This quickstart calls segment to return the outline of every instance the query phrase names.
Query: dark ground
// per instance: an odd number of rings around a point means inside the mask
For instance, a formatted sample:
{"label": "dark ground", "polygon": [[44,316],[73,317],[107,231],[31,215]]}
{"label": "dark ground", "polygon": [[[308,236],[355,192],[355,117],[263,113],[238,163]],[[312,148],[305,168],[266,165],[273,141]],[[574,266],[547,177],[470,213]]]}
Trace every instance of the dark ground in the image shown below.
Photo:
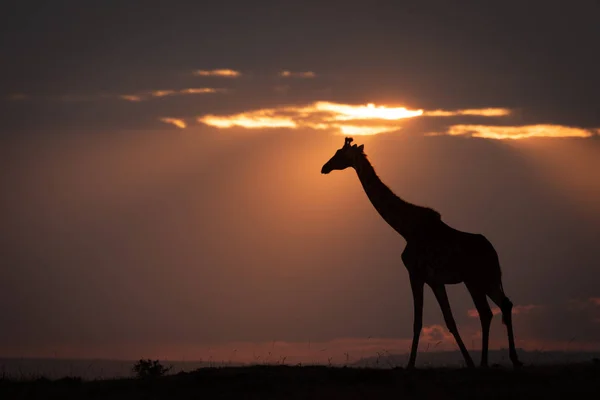
{"label": "dark ground", "polygon": [[67,378],[53,381],[42,379],[25,381],[0,379],[0,400],[17,399],[197,399],[201,398],[220,399],[377,399],[381,398],[470,399],[478,398],[487,399],[587,399],[600,398],[600,365],[597,361],[583,364],[552,366],[529,366],[516,371],[509,368],[491,368],[486,370],[448,369],[440,368],[409,371],[400,368],[396,369],[343,368],[318,366],[293,367],[287,366],[266,366],[210,368],[148,380],[128,379],[85,381],[75,378]]}

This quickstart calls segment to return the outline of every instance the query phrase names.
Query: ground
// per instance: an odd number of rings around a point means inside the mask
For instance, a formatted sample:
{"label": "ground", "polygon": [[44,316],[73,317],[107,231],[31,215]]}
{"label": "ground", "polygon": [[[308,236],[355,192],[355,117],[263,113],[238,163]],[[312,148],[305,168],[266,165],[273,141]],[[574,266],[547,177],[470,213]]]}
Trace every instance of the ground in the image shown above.
{"label": "ground", "polygon": [[528,367],[517,370],[502,368],[479,369],[475,370],[434,368],[409,371],[401,368],[391,369],[377,369],[313,366],[263,366],[216,368],[205,368],[195,371],[146,380],[128,379],[85,381],[75,378],[66,378],[54,381],[39,379],[29,381],[0,379],[0,400],[15,399],[193,399],[199,398],[222,399],[349,399],[409,398],[430,399],[554,399],[600,398],[600,364],[596,362],[569,365]]}

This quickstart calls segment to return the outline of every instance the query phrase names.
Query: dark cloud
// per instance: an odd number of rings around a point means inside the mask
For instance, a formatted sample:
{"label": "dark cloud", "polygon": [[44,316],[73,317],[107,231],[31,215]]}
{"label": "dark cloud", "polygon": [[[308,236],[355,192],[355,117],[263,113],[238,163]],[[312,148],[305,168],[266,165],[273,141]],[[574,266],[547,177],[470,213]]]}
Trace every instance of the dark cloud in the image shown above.
{"label": "dark cloud", "polygon": [[[559,1],[503,2],[498,4],[469,2],[457,7],[441,1],[428,1],[408,6],[389,1],[378,2],[377,6],[336,2],[296,5],[265,1],[250,5],[240,1],[234,5],[177,2],[136,5],[110,1],[91,6],[64,0],[52,4],[8,2],[2,45],[5,62],[1,70],[3,94],[93,95],[103,93],[122,93],[196,86],[217,78],[192,76],[195,70],[228,68],[241,71],[244,79],[225,80],[225,86],[238,85],[239,95],[221,102],[188,100],[163,105],[162,113],[174,117],[207,111],[229,113],[281,102],[281,94],[272,90],[274,77],[284,69],[316,72],[317,79],[303,80],[287,92],[284,101],[293,103],[317,100],[315,92],[329,94],[320,100],[357,103],[370,101],[404,103],[417,109],[499,107],[520,108],[540,122],[590,127],[600,126],[598,97],[594,88],[599,86],[598,56],[594,49],[600,37],[597,2],[585,1],[566,7]],[[115,127],[140,124],[157,117],[157,110],[148,104],[141,109],[121,111],[122,104],[96,105],[62,110],[50,105],[24,106],[1,104],[10,117],[2,122],[5,129],[67,127],[75,120],[88,127],[114,121]]]}

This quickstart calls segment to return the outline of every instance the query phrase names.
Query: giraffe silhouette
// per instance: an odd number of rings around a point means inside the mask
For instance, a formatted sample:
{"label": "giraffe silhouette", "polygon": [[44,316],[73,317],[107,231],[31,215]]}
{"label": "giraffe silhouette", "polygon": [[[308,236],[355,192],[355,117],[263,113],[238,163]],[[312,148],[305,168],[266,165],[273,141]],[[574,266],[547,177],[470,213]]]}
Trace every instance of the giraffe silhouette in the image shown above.
{"label": "giraffe silhouette", "polygon": [[410,356],[407,367],[414,369],[422,323],[424,284],[430,286],[440,306],[448,329],[455,339],[468,367],[475,366],[460,336],[450,308],[445,285],[464,283],[470,294],[480,317],[482,336],[481,366],[486,367],[488,363],[488,345],[490,324],[493,316],[487,297],[499,306],[502,312],[502,322],[506,325],[509,345],[509,355],[514,367],[522,366],[515,348],[511,314],[513,305],[504,292],[501,279],[501,271],[498,256],[493,246],[483,235],[464,232],[455,229],[443,222],[439,213],[433,209],[412,204],[395,195],[379,178],[364,152],[364,145],[351,145],[353,138],[345,138],[345,143],[322,168],[321,173],[327,174],[334,170],[343,170],[349,167],[354,168],[366,194],[377,211],[389,225],[405,239],[407,243],[401,257],[409,275],[413,298],[414,312],[413,337]]}

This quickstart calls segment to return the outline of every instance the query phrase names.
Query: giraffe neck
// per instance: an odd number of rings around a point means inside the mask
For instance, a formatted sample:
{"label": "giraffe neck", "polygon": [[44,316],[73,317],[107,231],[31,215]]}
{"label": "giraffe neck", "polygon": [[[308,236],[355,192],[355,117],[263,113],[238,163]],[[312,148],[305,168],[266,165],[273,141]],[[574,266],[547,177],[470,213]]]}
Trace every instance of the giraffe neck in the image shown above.
{"label": "giraffe neck", "polygon": [[353,166],[363,187],[364,190],[372,204],[381,216],[388,224],[408,241],[410,238],[416,238],[423,229],[425,224],[433,219],[439,221],[441,216],[435,211],[427,208],[414,205],[402,199],[392,192],[390,188],[382,182],[369,161],[365,155],[358,156]]}

